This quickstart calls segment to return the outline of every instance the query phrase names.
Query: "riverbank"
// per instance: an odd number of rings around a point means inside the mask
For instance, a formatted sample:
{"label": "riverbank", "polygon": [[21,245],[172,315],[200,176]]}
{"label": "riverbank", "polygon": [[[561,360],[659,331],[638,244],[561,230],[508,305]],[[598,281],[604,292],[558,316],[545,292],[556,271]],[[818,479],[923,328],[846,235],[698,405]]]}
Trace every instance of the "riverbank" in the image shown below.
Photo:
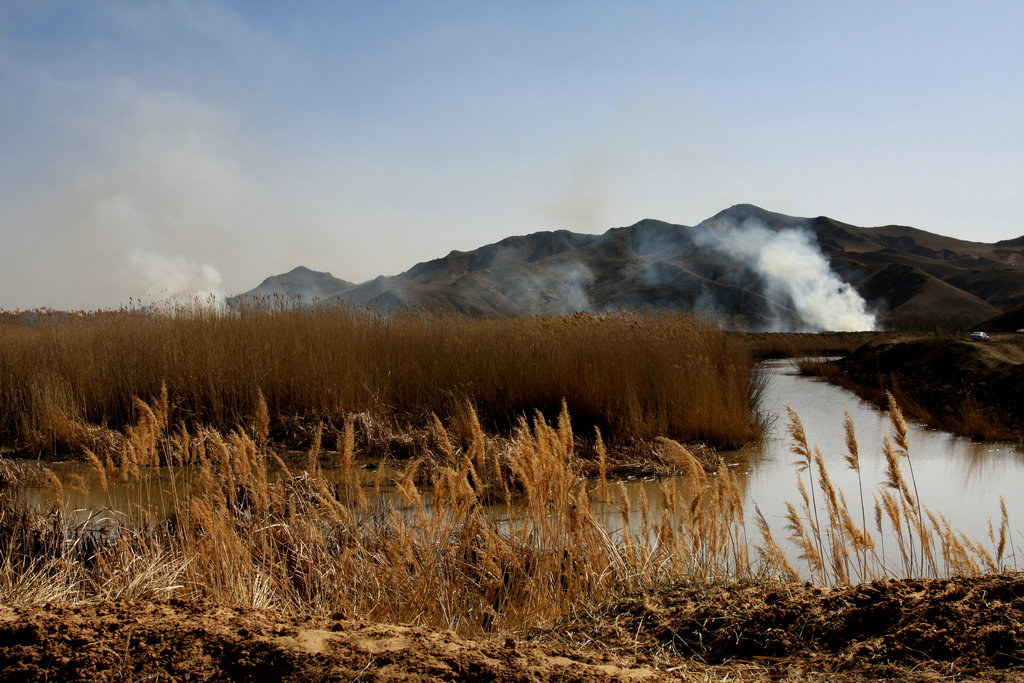
{"label": "riverbank", "polygon": [[1024,441],[1024,402],[1020,390],[1024,383],[1024,334],[998,334],[986,342],[973,341],[966,337],[950,337],[894,335],[870,341],[843,358],[832,362],[806,362],[801,365],[802,370],[822,377],[851,391],[883,408],[887,405],[886,391],[892,393],[908,417],[959,435],[986,440]]}
{"label": "riverbank", "polygon": [[544,631],[469,640],[445,630],[361,621],[339,612],[327,617],[297,617],[270,610],[231,608],[181,601],[104,602],[65,607],[0,608],[0,679],[25,681],[158,679],[163,680],[369,680],[392,681],[457,680],[603,681],[710,680],[832,680],[851,681],[1024,680],[1021,624],[1024,620],[1024,577],[1016,573],[981,577],[934,580],[890,580],[826,590],[798,584],[679,587],[632,595]]}

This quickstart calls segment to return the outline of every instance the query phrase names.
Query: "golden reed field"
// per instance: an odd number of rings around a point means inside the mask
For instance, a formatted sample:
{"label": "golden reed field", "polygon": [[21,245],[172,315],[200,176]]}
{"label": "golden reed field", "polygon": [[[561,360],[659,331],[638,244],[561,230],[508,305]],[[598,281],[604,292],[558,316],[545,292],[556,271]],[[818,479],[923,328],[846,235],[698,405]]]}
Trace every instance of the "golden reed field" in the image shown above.
{"label": "golden reed field", "polygon": [[184,308],[167,315],[138,311],[71,315],[41,315],[31,325],[0,320],[0,443],[47,455],[84,446],[79,423],[119,428],[137,419],[133,398],[154,399],[166,384],[172,420],[228,429],[254,413],[261,392],[271,416],[271,438],[289,442],[301,437],[301,426],[323,422],[330,431],[357,414],[395,431],[422,426],[434,415],[448,420],[471,404],[486,429],[505,433],[523,416],[557,416],[565,399],[577,425],[599,429],[611,444],[666,437],[721,447],[740,444],[759,435],[753,411],[759,393],[746,345],[706,322],[684,315],[586,315],[489,319],[401,314],[386,318],[369,311],[335,307],[292,309],[262,303],[224,314],[200,307]]}

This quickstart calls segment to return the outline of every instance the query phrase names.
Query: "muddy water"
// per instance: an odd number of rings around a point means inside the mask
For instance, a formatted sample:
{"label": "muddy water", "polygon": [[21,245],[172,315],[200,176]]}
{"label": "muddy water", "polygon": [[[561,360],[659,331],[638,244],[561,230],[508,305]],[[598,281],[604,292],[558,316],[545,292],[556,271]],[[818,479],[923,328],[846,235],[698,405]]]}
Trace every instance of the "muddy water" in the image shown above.
{"label": "muddy water", "polygon": [[[887,415],[848,392],[828,384],[797,375],[790,361],[773,361],[762,366],[770,380],[761,411],[773,422],[762,444],[722,454],[743,488],[748,519],[752,518],[755,503],[767,518],[777,539],[784,539],[786,502],[798,503],[797,476],[787,434],[786,404],[795,410],[803,423],[809,442],[820,450],[835,484],[843,491],[855,519],[860,519],[858,477],[845,465],[844,410],[853,417],[860,449],[860,462],[869,529],[873,528],[873,500],[886,476],[882,436],[893,431]],[[989,519],[998,527],[1000,496],[1005,500],[1010,518],[1013,546],[1018,549],[1018,556],[1009,560],[1019,568],[1024,564],[1020,549],[1024,548],[1024,452],[1002,444],[975,442],[912,424],[908,438],[911,461],[922,505],[950,520],[953,527],[975,540],[987,540]],[[70,465],[53,467],[67,484],[78,475],[84,479],[84,487],[68,494],[68,509],[79,517],[145,508],[158,515],[188,491],[187,475],[169,479],[165,471],[151,472],[141,481],[115,484],[107,493],[99,490],[87,467]],[[637,502],[642,489],[656,515],[662,498],[662,482],[633,480],[624,483],[631,498]],[[49,494],[29,491],[29,502],[46,503]],[[608,525],[618,525],[618,514],[608,510]],[[759,538],[750,524],[747,538]],[[507,511],[494,510],[496,517],[503,517]],[[904,460],[904,475],[911,475]]]}

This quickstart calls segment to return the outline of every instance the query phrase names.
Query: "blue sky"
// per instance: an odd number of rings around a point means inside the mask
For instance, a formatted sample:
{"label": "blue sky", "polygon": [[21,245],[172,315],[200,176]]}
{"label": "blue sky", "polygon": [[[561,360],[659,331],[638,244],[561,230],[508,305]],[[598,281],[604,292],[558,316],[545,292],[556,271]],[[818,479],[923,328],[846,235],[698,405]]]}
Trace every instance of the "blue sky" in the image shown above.
{"label": "blue sky", "polygon": [[0,308],[116,306],[132,298],[205,291],[236,293],[300,264],[354,281],[394,273],[454,249],[468,250],[513,234],[560,228],[595,233],[650,217],[692,225],[737,202],[795,215],[825,215],[859,225],[904,224],[963,239],[990,241],[1024,236],[1024,3],[1012,2],[407,2],[2,1],[0,14]]}

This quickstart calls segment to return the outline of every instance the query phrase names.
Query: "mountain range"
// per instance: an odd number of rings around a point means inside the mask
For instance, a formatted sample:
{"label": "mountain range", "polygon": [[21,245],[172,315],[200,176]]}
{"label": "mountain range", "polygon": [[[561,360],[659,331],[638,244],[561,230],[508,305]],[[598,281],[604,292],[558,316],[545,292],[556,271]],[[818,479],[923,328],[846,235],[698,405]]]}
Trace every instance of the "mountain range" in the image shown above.
{"label": "mountain range", "polygon": [[234,302],[277,296],[290,301],[346,302],[382,308],[451,311],[473,316],[514,316],[582,311],[657,309],[711,313],[737,329],[768,330],[863,329],[872,325],[909,329],[939,325],[970,326],[1024,307],[1024,237],[987,244],[960,240],[905,226],[858,227],[825,217],[803,218],[770,212],[752,205],[736,205],[692,227],[650,219],[595,235],[556,230],[511,237],[467,252],[453,251],[442,258],[420,263],[400,274],[354,283],[302,267],[266,279],[258,287],[232,298]]}

